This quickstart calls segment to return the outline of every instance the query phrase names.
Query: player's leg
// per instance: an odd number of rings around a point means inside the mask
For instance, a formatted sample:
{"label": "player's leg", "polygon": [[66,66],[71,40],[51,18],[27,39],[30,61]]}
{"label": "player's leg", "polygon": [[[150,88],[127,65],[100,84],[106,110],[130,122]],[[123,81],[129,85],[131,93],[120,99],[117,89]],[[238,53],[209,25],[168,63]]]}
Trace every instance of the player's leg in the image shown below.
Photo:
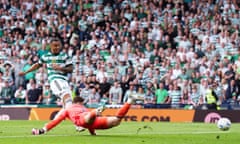
{"label": "player's leg", "polygon": [[61,113],[64,109],[71,105],[72,105],[72,101],[70,88],[67,82],[67,81],[60,79],[55,79],[50,82],[50,87],[54,95],[58,96],[61,100],[63,103],[62,108],[57,114],[54,119],[56,119]]}
{"label": "player's leg", "polygon": [[136,95],[136,94],[132,95],[129,95],[127,102],[117,111],[116,116],[117,118],[122,119],[127,113],[133,103],[137,100],[143,100],[144,98],[144,97]]}
{"label": "player's leg", "polygon": [[140,97],[136,95],[133,95],[129,97],[127,102],[117,111],[115,116],[107,117],[96,117],[96,115],[95,114],[95,119],[93,123],[92,124],[91,128],[89,128],[89,132],[93,135],[95,135],[95,131],[93,130],[98,129],[107,129],[118,126],[121,122],[122,118],[126,115],[129,110],[131,106],[135,101],[136,100],[143,99],[143,97]]}
{"label": "player's leg", "polygon": [[127,102],[116,112],[116,115],[111,117],[107,117],[106,122],[107,128],[110,128],[118,126],[121,122],[122,118],[126,115],[129,110],[131,106],[131,103]]}
{"label": "player's leg", "polygon": [[[127,112],[130,107],[129,104],[124,104],[124,106],[122,108],[117,111],[116,116],[112,116],[106,117],[107,116],[101,117],[97,117],[96,115],[96,111],[95,114],[92,110],[92,114],[96,117],[92,117],[89,122],[91,122],[88,124],[92,124],[91,125],[88,130],[89,130],[90,134],[92,135],[96,135],[95,130],[96,129],[107,129],[118,126],[121,122],[122,119]],[[88,120],[90,119],[86,119],[84,120]]]}
{"label": "player's leg", "polygon": [[92,124],[95,120],[98,115],[99,117],[104,110],[105,108],[106,107],[102,106],[89,112],[84,115],[84,123],[88,124]]}
{"label": "player's leg", "polygon": [[[56,119],[60,115],[63,110],[63,109],[68,108],[71,104],[72,106],[72,101],[71,90],[69,85],[67,81],[60,79],[56,79],[52,81],[51,80],[50,87],[52,91],[55,95],[59,96],[63,103],[63,107],[57,114],[54,119]],[[76,130],[76,131],[81,132],[85,130],[84,128],[77,126],[75,126]]]}
{"label": "player's leg", "polygon": [[50,82],[50,87],[53,93],[54,94],[58,96],[60,96],[58,97],[62,100],[63,104],[63,108],[67,108],[68,106],[72,105],[72,100],[70,87],[67,81],[62,79],[55,79]]}

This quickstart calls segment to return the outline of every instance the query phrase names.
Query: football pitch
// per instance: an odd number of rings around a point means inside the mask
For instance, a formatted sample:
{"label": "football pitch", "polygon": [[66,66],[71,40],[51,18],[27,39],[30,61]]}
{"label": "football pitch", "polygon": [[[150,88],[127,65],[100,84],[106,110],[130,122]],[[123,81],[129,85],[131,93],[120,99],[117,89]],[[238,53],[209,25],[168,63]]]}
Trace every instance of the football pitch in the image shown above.
{"label": "football pitch", "polygon": [[198,123],[178,123],[156,122],[123,122],[117,127],[111,129],[105,130],[100,130],[96,131],[97,135],[93,136],[89,135],[88,130],[80,133],[76,132],[74,127],[70,121],[65,121],[51,131],[44,135],[37,136],[31,135],[31,128],[41,128],[47,121],[18,121],[0,121],[0,144],[230,144],[240,144],[240,124],[236,123],[232,124],[230,131],[221,131],[217,128],[216,124]]}

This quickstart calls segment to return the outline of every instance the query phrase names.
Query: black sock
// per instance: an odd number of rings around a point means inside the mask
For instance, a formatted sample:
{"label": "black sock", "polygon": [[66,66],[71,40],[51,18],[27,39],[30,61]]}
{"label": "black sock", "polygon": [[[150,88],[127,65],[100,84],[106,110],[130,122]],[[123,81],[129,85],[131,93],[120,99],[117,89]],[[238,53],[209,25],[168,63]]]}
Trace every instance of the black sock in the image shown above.
{"label": "black sock", "polygon": [[39,134],[44,134],[45,133],[44,129],[39,129]]}

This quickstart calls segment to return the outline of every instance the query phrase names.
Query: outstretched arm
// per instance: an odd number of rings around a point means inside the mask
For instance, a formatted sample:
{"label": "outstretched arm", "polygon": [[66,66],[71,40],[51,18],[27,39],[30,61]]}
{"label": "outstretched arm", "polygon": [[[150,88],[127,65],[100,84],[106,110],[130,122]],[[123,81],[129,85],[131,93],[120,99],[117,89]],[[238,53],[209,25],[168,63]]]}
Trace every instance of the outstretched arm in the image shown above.
{"label": "outstretched arm", "polygon": [[58,117],[51,121],[46,124],[44,128],[46,131],[50,131],[51,129],[55,127],[60,123],[66,118],[66,113],[64,110]]}
{"label": "outstretched arm", "polygon": [[28,73],[33,71],[36,70],[42,66],[40,65],[42,64],[37,63],[33,64],[27,71],[20,72],[19,75],[19,76],[23,76]]}
{"label": "outstretched arm", "polygon": [[60,123],[66,118],[67,118],[67,114],[66,110],[60,112],[62,113],[53,120],[47,123],[43,128],[39,129],[37,129],[33,128],[32,130],[32,134],[35,135],[39,135],[44,134],[48,131],[49,131],[53,128],[55,127]]}

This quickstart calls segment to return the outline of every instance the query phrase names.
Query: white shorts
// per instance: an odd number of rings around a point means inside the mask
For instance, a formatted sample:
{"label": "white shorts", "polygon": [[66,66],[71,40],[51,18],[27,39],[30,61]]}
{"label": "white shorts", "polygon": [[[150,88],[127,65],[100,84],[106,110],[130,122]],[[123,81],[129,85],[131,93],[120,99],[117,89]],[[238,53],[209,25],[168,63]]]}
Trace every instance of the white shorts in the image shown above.
{"label": "white shorts", "polygon": [[64,95],[69,94],[71,97],[71,90],[69,85],[67,81],[62,79],[55,79],[50,82],[50,87],[54,95],[55,95],[61,98],[61,100],[63,99]]}

